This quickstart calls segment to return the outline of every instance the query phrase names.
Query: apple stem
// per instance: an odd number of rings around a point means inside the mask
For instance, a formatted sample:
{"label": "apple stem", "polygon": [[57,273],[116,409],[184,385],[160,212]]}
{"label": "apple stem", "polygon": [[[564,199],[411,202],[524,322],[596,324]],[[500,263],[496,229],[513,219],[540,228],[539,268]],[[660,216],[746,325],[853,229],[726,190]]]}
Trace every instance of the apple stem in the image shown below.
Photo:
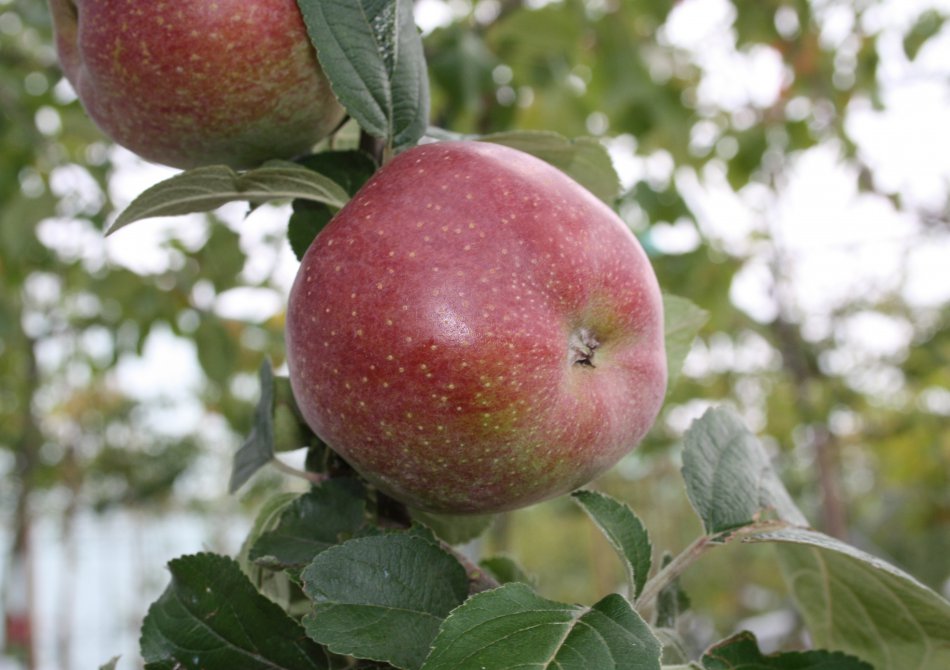
{"label": "apple stem", "polygon": [[313,484],[321,484],[329,478],[326,474],[306,471],[295,468],[287,464],[275,457],[271,462],[274,467],[280,471],[286,474],[307,480]]}
{"label": "apple stem", "polygon": [[469,594],[471,595],[496,588],[501,585],[495,578],[484,569],[476,564],[466,556],[445,542],[440,540],[439,543],[442,548],[452,554],[455,559],[460,563],[465,570],[469,580]]}
{"label": "apple stem", "polygon": [[572,332],[569,339],[570,363],[594,367],[593,359],[595,350],[600,346],[600,342],[596,339],[590,329],[582,327]]}
{"label": "apple stem", "polygon": [[377,165],[383,165],[386,147],[385,141],[370,134],[365,131],[361,130],[359,140],[359,149],[370,155]]}

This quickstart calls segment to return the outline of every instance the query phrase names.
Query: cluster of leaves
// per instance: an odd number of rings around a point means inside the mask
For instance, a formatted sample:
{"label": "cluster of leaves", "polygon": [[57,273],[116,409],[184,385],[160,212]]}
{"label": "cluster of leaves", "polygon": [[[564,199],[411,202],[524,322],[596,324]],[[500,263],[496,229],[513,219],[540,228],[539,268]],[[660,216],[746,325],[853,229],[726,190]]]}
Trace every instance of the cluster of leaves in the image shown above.
{"label": "cluster of leaves", "polygon": [[[475,564],[455,546],[483,533],[491,520],[412,515],[365,484],[339,463],[327,465],[327,448],[315,443],[308,461],[323,463],[322,480],[303,495],[279,495],[265,505],[237,560],[204,552],[171,561],[171,583],[143,621],[141,648],[148,668],[399,668],[409,670],[460,670],[530,666],[573,668],[688,668],[716,670],[729,668],[879,670],[906,668],[937,670],[950,662],[950,603],[899,569],[811,528],[772,469],[763,447],[732,410],[712,409],[692,425],[685,438],[682,473],[690,501],[705,531],[679,554],[654,567],[655,550],[645,526],[629,506],[602,493],[582,489],[571,495],[616,549],[628,577],[626,595],[611,593],[590,606],[557,602],[541,596],[510,557],[490,557]],[[687,601],[677,578],[710,550],[732,543],[774,543],[800,612],[818,646],[836,650],[762,654],[751,633],[740,633],[712,646],[695,662],[684,655],[675,624]],[[265,389],[253,450],[262,451],[263,435],[274,436],[274,419],[294,408],[275,401],[287,380],[274,379],[264,367]],[[234,472],[246,471],[247,460],[238,456]]]}

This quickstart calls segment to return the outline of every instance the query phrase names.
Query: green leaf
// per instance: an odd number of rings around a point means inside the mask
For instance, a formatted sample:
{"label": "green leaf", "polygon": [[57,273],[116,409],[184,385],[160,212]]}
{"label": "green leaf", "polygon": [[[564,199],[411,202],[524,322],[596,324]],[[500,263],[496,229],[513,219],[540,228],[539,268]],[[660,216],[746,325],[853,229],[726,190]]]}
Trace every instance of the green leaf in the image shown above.
{"label": "green leaf", "polygon": [[524,584],[512,583],[473,596],[447,618],[440,630],[422,670],[480,670],[484,668],[528,668],[570,670],[659,670],[661,648],[649,627],[621,596],[612,593],[591,607],[564,604],[541,598]]}
{"label": "green leaf", "polygon": [[771,466],[768,455],[756,437],[747,429],[734,411],[723,407],[710,409],[691,426],[684,437],[683,465],[682,472],[691,504],[702,520],[707,534],[716,534],[748,525],[764,517],[767,513],[777,519],[798,526],[807,526],[808,522],[796,506]]}
{"label": "green leaf", "polygon": [[143,624],[140,645],[147,670],[228,670],[235,668],[246,670],[326,670],[330,666],[326,652],[307,638],[302,628],[277,605],[257,592],[232,558],[203,553],[172,560],[168,565],[173,579],[162,595],[150,608]]}
{"label": "green leaf", "polygon": [[662,657],[661,659],[664,669],[673,664],[681,664],[688,663],[692,655],[689,650],[684,640],[678,631],[674,629],[654,625],[653,630],[654,634],[660,642],[662,646]]}
{"label": "green leaf", "polygon": [[304,447],[327,449],[306,424],[300,413],[295,401],[289,379],[285,377],[274,377],[269,359],[262,362],[259,374],[261,395],[255,410],[252,428],[246,440],[235,454],[232,464],[232,471],[229,483],[229,492],[234,493],[255,474],[257,470],[271,462],[277,452],[296,450]]}
{"label": "green leaf", "polygon": [[665,341],[668,375],[668,381],[667,386],[668,392],[673,388],[682,370],[683,364],[691,349],[692,344],[700,330],[709,318],[708,312],[698,307],[687,299],[677,296],[663,293]]}
{"label": "green leaf", "polygon": [[290,162],[272,161],[257,169],[239,173],[226,166],[205,166],[183,172],[149,188],[137,197],[119,216],[106,231],[111,234],[131,223],[152,217],[175,216],[199,212],[208,212],[232,201],[246,201],[257,203],[275,200],[299,199],[323,203],[337,209],[343,206],[349,198],[343,188],[330,179],[307,168]]}
{"label": "green leaf", "polygon": [[712,646],[703,654],[701,661],[703,670],[875,670],[867,663],[839,652],[833,652],[822,650],[778,653],[766,656],[761,653],[754,635],[749,632],[741,632]]}
{"label": "green leaf", "polygon": [[562,171],[609,205],[613,205],[619,193],[619,179],[607,149],[596,139],[583,137],[571,140],[553,132],[541,131],[512,131],[481,136],[478,140],[500,144],[526,152],[549,163]]}
{"label": "green leaf", "polygon": [[507,556],[494,556],[483,559],[478,563],[480,567],[485,570],[501,584],[505,584],[515,582],[519,582],[531,585],[534,581],[515,560]]}
{"label": "green leaf", "polygon": [[916,22],[904,37],[903,42],[903,48],[910,61],[915,59],[923,46],[932,38],[940,32],[947,18],[936,10],[931,9],[924,12],[918,17]]}
{"label": "green leaf", "polygon": [[[676,578],[661,589],[657,596],[655,625],[661,628],[674,629],[677,620],[681,614],[690,608],[691,604],[689,597],[681,587],[680,579]],[[666,567],[672,561],[672,557],[667,551],[662,558],[661,569]]]}
{"label": "green leaf", "polygon": [[339,0],[331,3],[318,0],[297,0],[310,37],[317,51],[320,62],[338,99],[366,132],[384,140],[397,151],[415,144],[425,131],[428,123],[429,101],[428,78],[420,33],[414,24],[412,0]]}
{"label": "green leaf", "polygon": [[629,506],[602,493],[586,490],[574,491],[572,496],[599,527],[619,555],[626,570],[631,590],[635,597],[639,596],[645,584],[651,567],[652,557],[652,547],[646,528]]}
{"label": "green leaf", "polygon": [[658,190],[647,181],[639,181],[623,197],[624,201],[635,203],[641,210],[647,221],[653,224],[661,222],[675,223],[682,218],[691,218],[692,214],[687,203],[677,189],[674,183],[670,183],[665,189]]}
{"label": "green leaf", "polygon": [[868,661],[877,670],[944,670],[950,666],[950,603],[911,576],[882,560],[824,534],[800,528],[788,528],[754,535],[745,540],[752,542],[779,542],[779,559],[787,581],[816,646],[844,651]]}
{"label": "green leaf", "polygon": [[[326,176],[344,188],[350,196],[354,195],[373,174],[377,166],[371,157],[362,151],[351,150],[347,151],[331,151],[315,154],[299,159],[298,162],[309,169]],[[298,260],[302,260],[304,254],[316,236],[331,219],[334,212],[327,204],[305,200],[294,200],[293,211],[288,224],[288,239]]]}
{"label": "green leaf", "polygon": [[295,400],[289,378],[281,376],[272,377],[273,391],[272,426],[272,440],[273,451],[278,452],[292,451],[306,447],[313,447],[326,448],[305,422]]}
{"label": "green leaf", "polygon": [[344,150],[340,151],[326,151],[301,157],[296,162],[313,171],[325,176],[343,188],[350,196],[355,195],[376,170],[377,166],[373,158],[365,152],[360,150]]}
{"label": "green leaf", "polygon": [[249,559],[260,565],[273,569],[301,568],[311,562],[317,554],[349,538],[364,525],[366,508],[365,489],[358,480],[351,478],[339,478],[329,480],[298,497],[283,511],[275,528],[262,533],[249,551]]}
{"label": "green leaf", "polygon": [[116,670],[118,662],[120,658],[119,656],[114,656],[110,661],[105,664],[101,666],[99,670]]}
{"label": "green leaf", "polygon": [[193,336],[193,340],[196,347],[198,360],[207,377],[220,383],[227,379],[233,372],[240,352],[239,345],[234,333],[227,327],[226,322],[210,312],[200,312],[198,327]]}
{"label": "green leaf", "polygon": [[493,515],[455,515],[437,514],[414,509],[410,509],[410,515],[413,520],[423,524],[434,532],[436,536],[451,545],[457,545],[469,542],[482,535],[492,524],[495,518]]}
{"label": "green leaf", "polygon": [[303,619],[307,634],[333,651],[361,658],[388,662],[399,668],[415,669],[421,666],[444,618],[466,598],[468,587],[468,578],[462,566],[449,554],[428,538],[416,532],[372,536],[354,539],[320,553],[302,573],[304,590],[314,603],[313,613]]}
{"label": "green leaf", "polygon": [[259,372],[261,397],[255,410],[253,428],[244,443],[234,455],[228,489],[232,494],[251,478],[256,471],[270,462],[274,457],[274,434],[273,417],[275,389],[273,372],[270,361],[265,358]]}
{"label": "green leaf", "polygon": [[262,534],[277,527],[282,513],[298,496],[293,493],[281,493],[268,498],[261,507],[250,530],[241,547],[236,558],[241,569],[257,590],[279,605],[286,611],[290,607],[294,592],[288,574],[282,571],[278,572],[262,567],[252,562],[249,555],[251,548]]}

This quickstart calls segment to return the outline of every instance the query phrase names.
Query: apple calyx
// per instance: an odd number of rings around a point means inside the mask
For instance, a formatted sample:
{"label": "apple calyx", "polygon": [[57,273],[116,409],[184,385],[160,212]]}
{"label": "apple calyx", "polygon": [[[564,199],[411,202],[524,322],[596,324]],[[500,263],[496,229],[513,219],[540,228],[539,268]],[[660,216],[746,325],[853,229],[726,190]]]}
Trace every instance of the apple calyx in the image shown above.
{"label": "apple calyx", "polygon": [[595,338],[591,330],[582,326],[572,332],[569,339],[569,363],[591,367],[595,367],[593,360],[595,350],[600,346],[600,342]]}

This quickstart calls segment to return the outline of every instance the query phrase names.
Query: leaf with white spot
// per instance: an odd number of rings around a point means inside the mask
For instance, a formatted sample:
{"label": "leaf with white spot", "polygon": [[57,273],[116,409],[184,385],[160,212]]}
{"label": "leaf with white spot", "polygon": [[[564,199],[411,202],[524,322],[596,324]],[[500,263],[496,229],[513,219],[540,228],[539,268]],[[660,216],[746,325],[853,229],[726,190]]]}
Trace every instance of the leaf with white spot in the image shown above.
{"label": "leaf with white spot", "polygon": [[372,660],[385,661],[399,668],[416,670],[422,664],[443,619],[466,598],[468,590],[468,576],[456,559],[439,547],[427,529],[402,533],[371,536],[351,540],[319,553],[302,574],[304,592],[313,600],[313,612],[303,620],[308,635],[334,652]]}
{"label": "leaf with white spot", "polygon": [[174,559],[167,565],[173,579],[160,598],[150,607],[142,627],[140,646],[147,670],[221,670],[237,668],[244,670],[328,670],[330,663],[326,651],[306,637],[302,628],[276,604],[257,592],[235,561],[209,552]]}

